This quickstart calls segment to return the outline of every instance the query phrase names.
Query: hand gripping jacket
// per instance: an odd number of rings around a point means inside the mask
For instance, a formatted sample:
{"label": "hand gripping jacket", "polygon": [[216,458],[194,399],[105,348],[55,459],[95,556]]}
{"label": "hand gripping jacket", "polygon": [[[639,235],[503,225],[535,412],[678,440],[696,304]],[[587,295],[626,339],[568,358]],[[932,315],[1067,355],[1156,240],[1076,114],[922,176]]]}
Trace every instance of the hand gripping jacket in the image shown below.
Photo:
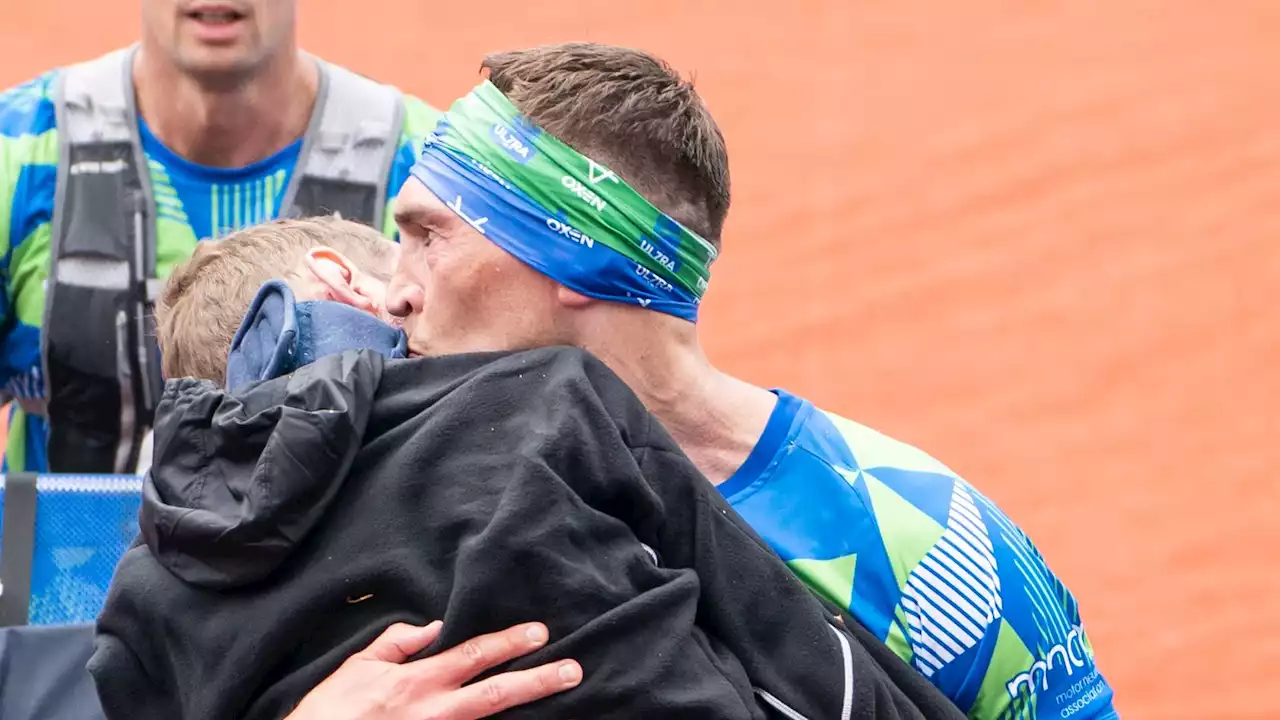
{"label": "hand gripping jacket", "polygon": [[[152,310],[163,283],[155,277],[156,209],[147,160],[139,138],[131,70],[134,46],[67,69],[60,77],[55,96],[60,143],[49,280],[42,334],[42,349],[50,425],[48,456],[52,473],[129,473],[135,465],[162,387]],[[331,214],[381,227],[391,165],[396,154],[403,121],[403,101],[399,91],[317,59],[321,73],[317,101],[293,177],[283,196],[281,216],[292,217]]]}

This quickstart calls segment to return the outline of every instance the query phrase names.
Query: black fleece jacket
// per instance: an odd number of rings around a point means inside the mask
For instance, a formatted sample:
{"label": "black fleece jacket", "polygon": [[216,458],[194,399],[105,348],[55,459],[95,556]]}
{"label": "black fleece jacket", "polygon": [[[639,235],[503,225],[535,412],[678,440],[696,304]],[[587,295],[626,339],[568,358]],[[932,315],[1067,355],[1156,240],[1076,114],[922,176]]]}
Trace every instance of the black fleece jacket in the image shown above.
{"label": "black fleece jacket", "polygon": [[578,350],[555,348],[508,354],[390,361],[368,350],[328,356],[287,376],[229,393],[203,380],[171,380],[159,405],[154,463],[144,486],[140,542],[121,560],[102,615],[90,668],[109,719],[281,718],[314,686],[392,623],[444,620],[444,633],[423,655],[519,622],[543,620],[552,632],[548,646],[493,671],[519,669],[570,656],[582,663],[585,678],[579,688],[502,714],[512,718],[960,718],[959,712],[888,653],[876,658],[864,646],[867,636],[845,631],[731,510],[625,385],[599,362]]}

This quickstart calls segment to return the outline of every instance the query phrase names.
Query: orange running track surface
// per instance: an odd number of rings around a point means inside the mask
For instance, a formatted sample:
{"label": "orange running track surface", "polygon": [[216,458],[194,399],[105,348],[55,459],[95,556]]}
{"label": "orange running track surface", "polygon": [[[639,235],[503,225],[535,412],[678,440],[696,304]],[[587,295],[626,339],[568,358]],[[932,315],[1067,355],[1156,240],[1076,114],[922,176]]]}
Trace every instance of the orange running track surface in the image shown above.
{"label": "orange running track surface", "polygon": [[[702,323],[713,359],[756,382],[787,388],[927,449],[968,477],[1020,521],[1081,600],[1091,634],[1126,718],[1280,718],[1280,573],[1276,573],[1280,507],[1280,309],[1280,3],[1264,0],[1211,4],[1197,1],[888,3],[794,0],[767,10],[731,0],[453,4],[394,0],[365,3],[306,0],[302,35],[307,48],[445,105],[472,85],[483,52],[571,38],[644,46],[692,73],[727,134],[735,176],[734,211]],[[44,5],[7,0],[0,40],[0,83],[13,84],[57,63],[85,58],[136,37],[137,6],[128,0]]]}

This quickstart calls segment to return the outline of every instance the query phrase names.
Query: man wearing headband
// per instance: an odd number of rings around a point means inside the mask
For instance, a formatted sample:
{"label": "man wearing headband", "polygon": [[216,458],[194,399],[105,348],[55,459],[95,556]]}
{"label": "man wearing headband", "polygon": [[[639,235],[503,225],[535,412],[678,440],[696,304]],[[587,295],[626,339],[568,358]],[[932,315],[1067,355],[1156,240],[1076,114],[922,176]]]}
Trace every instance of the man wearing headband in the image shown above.
{"label": "man wearing headband", "polygon": [[693,88],[660,61],[637,51],[591,44],[572,44],[495,54],[483,62],[489,78],[447,112],[401,192],[396,214],[403,248],[388,294],[388,310],[403,317],[412,353],[434,355],[564,344],[589,349],[629,384],[718,490],[808,585],[846,610],[973,718],[1115,718],[1111,689],[1096,667],[1075,600],[1024,533],[980,492],[928,454],[785,392],[757,387],[715,369],[699,346],[696,319],[729,205],[728,159],[721,132]]}
{"label": "man wearing headband", "polygon": [[[98,623],[91,669],[107,718],[277,719],[339,666],[375,671],[355,686],[367,693],[390,658],[430,657],[393,669],[434,668],[435,683],[398,690],[422,703],[410,717],[476,718],[542,694],[551,698],[512,710],[508,717],[911,720],[961,720],[960,711],[850,618],[838,620],[739,519],[617,376],[580,349],[562,347],[405,360],[405,336],[380,318],[382,270],[391,270],[395,246],[371,229],[345,221],[324,218],[272,222],[205,243],[170,277],[156,312],[167,383],[158,413],[155,463],[145,478],[137,544],[120,561]],[[519,654],[504,674],[461,683]],[[327,702],[310,702],[298,712],[328,714]]]}

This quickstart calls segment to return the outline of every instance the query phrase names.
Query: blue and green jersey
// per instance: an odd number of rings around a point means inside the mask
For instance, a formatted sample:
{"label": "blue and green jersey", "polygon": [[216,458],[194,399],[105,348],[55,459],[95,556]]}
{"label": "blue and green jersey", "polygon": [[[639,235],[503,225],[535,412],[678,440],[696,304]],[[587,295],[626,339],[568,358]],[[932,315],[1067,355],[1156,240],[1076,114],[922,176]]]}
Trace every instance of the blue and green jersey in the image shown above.
{"label": "blue and green jersey", "polygon": [[[45,284],[50,264],[51,224],[55,194],[58,141],[53,93],[57,69],[0,94],[0,367],[0,387],[23,406],[13,410],[4,461],[6,470],[46,471],[47,426],[38,409],[43,406],[44,384],[41,376],[40,331],[45,303]],[[169,150],[141,123],[140,134],[149,167],[157,208],[157,274],[163,278],[190,255],[199,239],[214,237],[276,217],[300,152],[301,140],[262,161],[237,169],[210,168],[190,163]],[[441,114],[417,98],[405,97],[405,124],[399,150],[389,175],[389,200],[393,200],[416,160],[424,138],[433,130]],[[383,230],[391,237],[395,233],[392,202],[388,202]]]}
{"label": "blue and green jersey", "polygon": [[804,400],[778,390],[778,402],[763,436],[741,468],[718,488],[736,510],[807,584],[845,609],[927,678],[974,720],[1109,720],[1116,717],[1110,687],[1098,670],[1073,596],[1052,572],[1028,537],[994,504],[948,468],[920,450],[841,417],[820,410]]}

